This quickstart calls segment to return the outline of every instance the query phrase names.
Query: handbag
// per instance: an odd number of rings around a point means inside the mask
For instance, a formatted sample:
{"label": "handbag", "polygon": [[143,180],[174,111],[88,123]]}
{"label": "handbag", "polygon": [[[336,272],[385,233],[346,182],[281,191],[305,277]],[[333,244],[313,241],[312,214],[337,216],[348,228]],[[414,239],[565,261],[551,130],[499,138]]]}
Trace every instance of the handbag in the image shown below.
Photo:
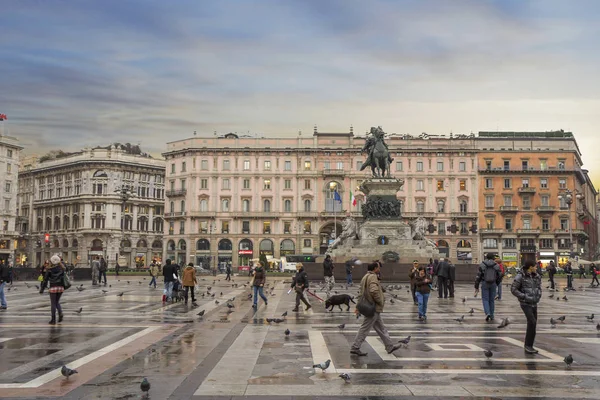
{"label": "handbag", "polygon": [[69,289],[71,286],[71,284],[68,275],[65,273],[63,273],[63,285],[65,290]]}
{"label": "handbag", "polygon": [[367,279],[365,279],[365,282],[362,288],[362,294],[356,306],[356,308],[363,316],[368,317],[373,317],[376,311],[376,307],[374,303],[370,302],[365,296],[366,290],[366,283]]}
{"label": "handbag", "polygon": [[40,274],[37,279],[40,283],[41,282],[45,279],[43,279],[43,275],[41,274]]}

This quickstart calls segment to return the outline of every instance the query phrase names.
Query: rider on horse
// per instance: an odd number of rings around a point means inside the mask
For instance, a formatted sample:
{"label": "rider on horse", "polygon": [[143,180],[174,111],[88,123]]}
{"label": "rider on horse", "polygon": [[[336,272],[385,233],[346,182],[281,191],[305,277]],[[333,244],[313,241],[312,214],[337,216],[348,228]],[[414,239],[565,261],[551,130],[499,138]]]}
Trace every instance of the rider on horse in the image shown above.
{"label": "rider on horse", "polygon": [[[367,137],[365,144],[361,151],[362,152],[367,152],[368,154],[366,162],[362,165],[360,171],[364,170],[367,166],[371,166],[374,164],[373,155],[373,150],[378,140],[382,140],[383,143],[386,149],[389,150],[388,145],[381,139],[383,139],[384,132],[382,131],[381,127],[376,128],[371,126],[370,136]],[[394,159],[391,156],[391,154],[387,154],[390,166]]]}

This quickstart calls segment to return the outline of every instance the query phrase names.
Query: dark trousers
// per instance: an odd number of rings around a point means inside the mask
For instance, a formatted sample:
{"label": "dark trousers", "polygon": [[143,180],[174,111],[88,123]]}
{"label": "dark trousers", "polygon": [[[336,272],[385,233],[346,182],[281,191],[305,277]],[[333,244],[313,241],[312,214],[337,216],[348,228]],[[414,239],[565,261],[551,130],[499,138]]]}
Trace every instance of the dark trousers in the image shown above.
{"label": "dark trousers", "polygon": [[448,296],[448,280],[446,277],[438,276],[438,297],[442,297],[447,298]]}
{"label": "dark trousers", "polygon": [[192,302],[195,302],[194,287],[195,286],[186,286],[184,287],[185,291],[185,303],[189,302],[188,301],[188,289],[191,293],[191,296]]}
{"label": "dark trousers", "polygon": [[537,306],[522,304],[521,303],[521,307],[524,313],[527,320],[527,326],[525,340],[525,347],[533,347],[534,342],[536,334],[537,314]]}
{"label": "dark trousers", "polygon": [[555,289],[554,274],[550,274],[549,276],[550,284],[552,289]]}
{"label": "dark trousers", "polygon": [[298,309],[301,301],[308,307],[310,305],[306,300],[304,296],[304,290],[298,291],[300,290],[296,290],[296,297],[295,308]]}
{"label": "dark trousers", "polygon": [[597,275],[593,275],[593,280],[592,278],[591,284],[593,287],[595,281],[596,283],[596,284],[600,286],[600,283],[598,279],[598,275],[596,274]]}
{"label": "dark trousers", "polygon": [[154,285],[155,289],[157,285],[156,278],[155,276],[152,276],[152,278],[149,284],[149,286],[150,286]]}
{"label": "dark trousers", "polygon": [[416,284],[412,284],[411,282],[411,292],[413,300],[413,303],[418,303],[418,301],[416,295]]}
{"label": "dark trousers", "polygon": [[102,283],[102,277],[104,277],[104,283],[107,284],[107,278],[106,271],[100,271],[99,274],[99,280],[98,282],[99,284]]}
{"label": "dark trousers", "polygon": [[226,280],[230,281],[231,279],[231,271],[229,270],[227,270],[226,273],[227,274],[225,280]]}
{"label": "dark trousers", "polygon": [[453,298],[454,296],[454,281],[453,281],[449,279],[448,278],[447,283],[449,293],[449,297]]}
{"label": "dark trousers", "polygon": [[573,278],[572,274],[567,274],[567,287],[568,289],[572,289],[573,288],[572,283],[573,285]]}
{"label": "dark trousers", "polygon": [[59,302],[62,295],[62,293],[50,293],[51,307],[51,316],[52,320],[56,320],[56,311],[58,310],[59,315],[63,315],[61,306]]}
{"label": "dark trousers", "polygon": [[585,279],[586,277],[586,275],[584,271],[580,271],[579,274],[579,278],[582,279],[582,278]]}

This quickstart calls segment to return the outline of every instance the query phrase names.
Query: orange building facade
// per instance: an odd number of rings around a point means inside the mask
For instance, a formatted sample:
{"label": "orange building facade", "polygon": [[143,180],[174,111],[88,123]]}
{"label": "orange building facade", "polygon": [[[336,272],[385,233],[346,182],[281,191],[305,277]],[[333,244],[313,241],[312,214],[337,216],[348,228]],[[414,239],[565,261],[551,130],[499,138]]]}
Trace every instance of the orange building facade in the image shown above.
{"label": "orange building facade", "polygon": [[[570,257],[594,258],[598,240],[596,226],[595,202],[597,194],[582,164],[581,155],[572,133],[559,131],[536,133],[504,132],[480,132],[478,137],[479,219],[482,253],[492,252],[499,255],[507,266],[518,266],[526,260],[541,261],[545,267],[552,260],[559,266],[563,266]],[[565,195],[570,192],[573,203],[569,205]]]}

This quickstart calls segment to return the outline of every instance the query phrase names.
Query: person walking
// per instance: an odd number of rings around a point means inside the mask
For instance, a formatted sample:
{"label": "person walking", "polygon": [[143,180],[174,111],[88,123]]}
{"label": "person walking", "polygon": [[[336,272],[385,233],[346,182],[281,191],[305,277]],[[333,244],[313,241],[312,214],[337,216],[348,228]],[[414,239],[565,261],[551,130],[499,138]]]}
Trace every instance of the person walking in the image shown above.
{"label": "person walking", "polygon": [[419,320],[426,320],[427,318],[426,314],[427,310],[428,299],[430,294],[431,286],[431,278],[426,272],[424,268],[419,268],[418,275],[415,279],[417,302],[418,300],[418,308]]}
{"label": "person walking", "polygon": [[564,267],[564,271],[567,276],[567,287],[565,290],[567,291],[571,290],[572,291],[576,290],[573,288],[573,270],[572,265],[570,261],[568,261]]}
{"label": "person walking", "polygon": [[228,281],[232,280],[231,279],[231,263],[227,262],[226,267],[226,276],[225,280]]}
{"label": "person walking", "polygon": [[[353,355],[362,356],[368,355],[359,349],[372,329],[374,329],[382,341],[388,354],[390,354],[399,349],[403,345],[399,343],[394,344],[381,317],[384,307],[384,293],[378,277],[381,271],[381,264],[378,260],[368,265],[367,272],[363,277],[360,284],[359,298],[364,297],[365,300],[375,305],[375,312],[373,316],[369,317],[365,316],[349,352]],[[355,309],[355,314],[360,315],[358,309]]]}
{"label": "person walking", "polygon": [[155,289],[157,286],[157,282],[156,280],[160,273],[160,266],[154,259],[150,266],[149,271],[152,278],[149,284],[149,286],[155,285],[154,286]]}
{"label": "person walking", "polygon": [[120,270],[120,266],[117,260],[115,267],[115,273],[118,278]]}
{"label": "person walking", "polygon": [[351,286],[353,285],[352,275],[354,266],[358,258],[354,257],[353,256],[350,260],[346,261],[345,265],[346,279],[346,283]]}
{"label": "person walking", "polygon": [[[592,277],[591,286],[592,287],[596,286],[600,286],[600,283],[598,279],[598,275],[600,272],[596,266],[595,263],[591,263],[590,266],[590,273]],[[593,283],[596,282],[596,284]]]}
{"label": "person walking", "polygon": [[253,303],[252,307],[255,309],[257,308],[259,294],[263,300],[266,305],[264,306],[268,305],[268,300],[264,293],[264,287],[266,280],[266,274],[263,266],[263,262],[259,261],[259,265],[257,267],[254,272],[253,289],[254,290]]}
{"label": "person walking", "polygon": [[5,293],[4,289],[10,279],[9,275],[8,266],[4,263],[0,263],[0,308],[1,310],[5,310],[7,309],[7,305]]}
{"label": "person walking", "polygon": [[480,264],[479,270],[475,282],[475,298],[479,292],[479,287],[481,283],[481,292],[484,311],[486,315],[486,321],[493,321],[494,319],[496,287],[500,281],[500,269],[494,260],[495,256],[494,253],[488,253],[485,260]]}
{"label": "person walking", "polygon": [[333,288],[335,284],[334,274],[333,276],[334,265],[330,255],[327,255],[323,263],[324,278],[325,286],[326,299],[330,297],[330,293]]}
{"label": "person walking", "polygon": [[99,262],[99,284],[102,284],[102,277],[104,277],[104,286],[108,285],[107,284],[107,275],[106,273],[108,268],[107,263],[103,256],[101,256]]}
{"label": "person walking", "polygon": [[295,308],[291,311],[296,312],[300,311],[299,310],[300,300],[306,305],[306,312],[312,307],[305,297],[304,293],[309,287],[308,275],[304,270],[302,263],[297,263],[296,268],[297,272],[291,284],[291,288],[295,290],[296,294]]}
{"label": "person walking", "polygon": [[449,268],[448,264],[444,258],[440,258],[437,270],[438,282],[437,280],[438,288],[438,298],[448,298],[448,290]]}
{"label": "person walking", "polygon": [[50,325],[55,325],[57,321],[56,318],[56,313],[58,310],[58,321],[59,323],[63,321],[63,315],[62,308],[60,304],[60,299],[65,289],[65,269],[58,255],[53,255],[50,260],[51,267],[46,270],[43,281],[40,285],[39,293],[42,294],[47,286],[49,287],[48,292],[49,290],[51,305],[51,319],[49,322]]}
{"label": "person walking", "polygon": [[184,288],[185,294],[184,293],[185,299],[185,304],[188,305],[188,290],[191,294],[192,305],[197,306],[194,293],[195,285],[197,284],[196,273],[193,263],[188,263],[184,269],[182,275],[183,276],[182,280],[182,284]]}
{"label": "person walking", "polygon": [[163,267],[164,287],[164,292],[163,301],[172,301],[172,294],[175,280],[178,280],[179,276],[177,272],[176,264],[172,264],[172,260],[168,259],[167,258],[166,263]]}
{"label": "person walking", "polygon": [[97,285],[98,277],[99,277],[100,265],[99,256],[94,256],[94,258],[91,264],[92,272],[92,285]]}
{"label": "person walking", "polygon": [[502,281],[505,274],[505,269],[503,265],[502,261],[500,257],[496,257],[494,261],[496,262],[500,269],[500,283],[498,283],[497,288],[497,295],[495,299],[496,300],[501,301],[502,299]]}
{"label": "person walking", "polygon": [[547,268],[546,269],[548,272],[549,280],[551,289],[555,289],[554,275],[557,273],[557,269],[555,264],[554,261],[550,261],[550,262]]}
{"label": "person walking", "polygon": [[448,266],[448,278],[447,283],[449,295],[449,298],[454,298],[455,291],[454,286],[456,271],[455,265],[449,260],[447,260]]}
{"label": "person walking", "polygon": [[585,268],[583,264],[579,264],[579,279],[586,279]]}
{"label": "person walking", "polygon": [[433,261],[432,276],[432,284],[434,289],[437,289],[438,287],[438,273],[439,261],[440,260],[436,259]]}
{"label": "person walking", "polygon": [[416,260],[414,260],[412,269],[409,271],[408,276],[410,280],[410,288],[414,305],[418,305],[418,303],[416,293],[416,279],[419,274],[419,262]]}
{"label": "person walking", "polygon": [[537,272],[536,264],[532,261],[526,261],[522,269],[517,275],[514,280],[511,287],[511,293],[518,298],[521,307],[527,320],[527,326],[524,345],[525,352],[529,354],[537,354],[538,350],[533,347],[536,334],[537,314],[537,305],[541,299],[542,294],[541,281],[541,277]]}

